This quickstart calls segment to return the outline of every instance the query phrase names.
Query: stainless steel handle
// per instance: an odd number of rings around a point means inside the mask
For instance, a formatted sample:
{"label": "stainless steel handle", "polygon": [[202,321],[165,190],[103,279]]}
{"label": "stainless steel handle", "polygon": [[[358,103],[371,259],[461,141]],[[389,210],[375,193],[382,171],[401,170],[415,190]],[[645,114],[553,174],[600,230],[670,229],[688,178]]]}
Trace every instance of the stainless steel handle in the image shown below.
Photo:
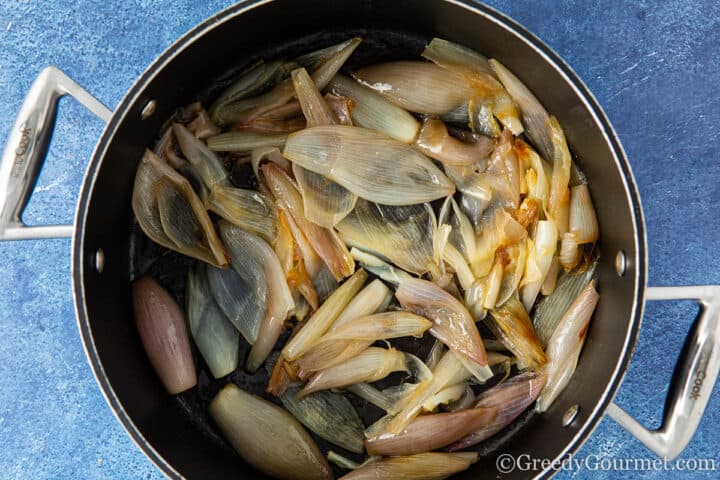
{"label": "stainless steel handle", "polygon": [[607,411],[608,415],[654,452],[671,460],[675,458],[684,450],[696,431],[707,405],[720,370],[720,286],[698,286],[694,287],[652,287],[648,289],[648,300],[666,300],[697,299],[701,306],[701,312],[693,326],[675,370],[667,401],[663,425],[659,430],[649,431],[616,404],[611,404]]}
{"label": "stainless steel handle", "polygon": [[51,66],[42,71],[32,85],[24,100],[8,139],[0,165],[0,240],[11,240],[68,237],[72,235],[73,225],[28,226],[23,223],[21,217],[34,189],[40,169],[46,157],[56,118],[58,100],[65,95],[71,95],[103,121],[108,122],[112,115],[111,111],[58,68]]}

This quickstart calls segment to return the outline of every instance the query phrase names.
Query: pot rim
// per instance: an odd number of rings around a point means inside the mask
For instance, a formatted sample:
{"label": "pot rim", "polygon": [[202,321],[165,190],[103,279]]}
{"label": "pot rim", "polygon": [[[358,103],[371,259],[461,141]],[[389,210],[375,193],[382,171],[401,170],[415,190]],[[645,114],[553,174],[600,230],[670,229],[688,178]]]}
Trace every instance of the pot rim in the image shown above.
{"label": "pot rim", "polygon": [[[172,60],[195,41],[214,28],[251,10],[273,2],[274,0],[243,0],[209,17],[181,36],[160,54],[135,81],[114,111],[111,119],[106,125],[94,150],[84,178],[76,209],[76,221],[72,244],[71,274],[73,278],[73,294],[77,321],[87,358],[100,389],[115,416],[141,451],[169,478],[183,478],[181,474],[147,441],[123,407],[104,371],[94,340],[88,316],[84,287],[83,262],[92,262],[92,255],[85,255],[84,242],[89,202],[102,161],[119,125],[134,112],[133,106],[140,101],[147,86]],[[585,422],[554,460],[559,460],[578,450],[594,431],[621,384],[635,348],[644,310],[647,275],[647,241],[642,207],[638,189],[625,152],[615,131],[598,101],[577,74],[557,53],[531,32],[514,20],[493,8],[472,0],[438,0],[461,7],[494,23],[514,35],[553,67],[576,93],[599,127],[621,173],[635,233],[635,256],[627,259],[634,269],[633,294],[634,301],[629,317],[630,324],[623,342],[622,353],[600,399],[593,411],[589,412]],[[556,471],[550,468],[536,472],[533,478],[542,479],[552,477]]]}

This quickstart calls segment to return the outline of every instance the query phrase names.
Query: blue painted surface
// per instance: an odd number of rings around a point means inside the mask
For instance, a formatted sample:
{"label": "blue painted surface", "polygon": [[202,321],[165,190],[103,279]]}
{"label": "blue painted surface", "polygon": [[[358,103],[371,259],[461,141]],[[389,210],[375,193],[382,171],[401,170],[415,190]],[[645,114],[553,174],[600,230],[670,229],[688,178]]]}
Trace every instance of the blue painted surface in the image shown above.
{"label": "blue painted surface", "polygon": [[[541,11],[534,1],[493,0],[489,3],[525,25],[564,57],[589,86],[611,119],[628,154],[643,200],[649,237],[650,285],[720,284],[720,215],[720,161],[718,154],[720,115],[720,59],[720,3],[675,0],[663,2],[544,2]],[[0,477],[10,479],[163,478],[118,426],[94,382],[76,328],[71,296],[69,240],[0,243]],[[231,2],[54,0],[43,2],[23,0],[0,2],[0,138],[5,139],[23,97],[37,73],[46,65],[56,64],[110,107],[115,107],[138,74],[179,35]],[[696,310],[691,303],[649,305],[634,359],[616,401],[650,427],[659,425],[672,365]],[[100,122],[72,101],[63,101],[51,151],[25,218],[30,223],[70,223],[84,168],[101,129]],[[652,454],[611,420],[606,418],[576,457],[652,458]],[[720,390],[718,386],[698,432],[681,459],[710,458],[720,467]],[[719,473],[646,472],[632,472],[632,478],[718,478]],[[617,478],[620,474],[585,470],[559,473],[558,478]]]}

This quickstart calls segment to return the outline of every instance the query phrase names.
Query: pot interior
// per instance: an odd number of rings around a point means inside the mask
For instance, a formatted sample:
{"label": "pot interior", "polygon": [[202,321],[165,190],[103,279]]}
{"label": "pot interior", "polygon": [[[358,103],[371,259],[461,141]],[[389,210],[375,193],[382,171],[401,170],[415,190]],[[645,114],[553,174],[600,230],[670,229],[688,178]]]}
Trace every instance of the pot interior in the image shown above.
{"label": "pot interior", "polygon": [[[640,315],[645,266],[644,239],[639,203],[628,165],[607,121],[566,66],[551,64],[554,54],[525,34],[521,27],[504,25],[497,14],[482,7],[435,0],[382,2],[362,1],[350,2],[277,0],[269,3],[237,5],[192,31],[167,52],[141,77],[117,110],[97,148],[80,200],[75,247],[75,286],[80,325],[92,365],[112,407],[135,440],[168,475],[192,478],[235,478],[246,473],[260,477],[235,454],[217,432],[206,412],[207,403],[226,381],[213,381],[197,352],[195,356],[199,373],[199,388],[173,398],[166,394],[148,363],[134,325],[129,283],[135,275],[149,273],[169,289],[183,306],[185,273],[190,262],[151,243],[134,223],[130,202],[135,170],[145,148],[153,144],[176,108],[198,100],[207,105],[235,73],[259,58],[291,57],[358,35],[364,39],[347,67],[398,59],[418,58],[424,46],[434,35],[449,39],[499,59],[522,79],[563,126],[576,161],[588,177],[601,229],[599,280],[600,300],[575,377],[551,409],[541,416],[528,411],[503,432],[477,446],[482,459],[458,478],[477,478],[480,474],[518,478],[533,475],[522,471],[499,475],[494,464],[499,453],[553,459],[577,446],[589,434],[616,389],[634,343]],[[237,371],[229,379],[255,394],[264,391],[266,376],[263,369],[253,377]],[[624,276],[615,274],[615,257],[621,249],[629,262]],[[569,427],[562,426],[563,412],[577,403],[580,413]],[[93,261],[98,247],[103,249],[106,261],[103,272],[96,271]],[[139,113],[150,99],[157,101],[154,114],[143,121]],[[378,413],[363,403],[355,404],[366,421]]]}

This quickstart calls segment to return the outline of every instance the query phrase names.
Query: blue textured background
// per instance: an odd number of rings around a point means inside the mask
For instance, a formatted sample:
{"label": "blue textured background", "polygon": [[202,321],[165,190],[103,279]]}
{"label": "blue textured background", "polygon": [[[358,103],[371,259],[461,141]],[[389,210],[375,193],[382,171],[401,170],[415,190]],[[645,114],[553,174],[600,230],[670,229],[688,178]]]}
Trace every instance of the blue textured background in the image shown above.
{"label": "blue textured background", "polygon": [[[656,2],[544,2],[541,10],[531,1],[490,1],[491,5],[516,19],[558,51],[589,85],[615,126],[630,159],[644,203],[649,239],[649,279],[651,285],[720,284],[720,215],[720,161],[718,153],[720,62],[720,5],[716,2],[671,1]],[[106,405],[87,365],[75,323],[71,296],[69,240],[36,241],[0,244],[0,479],[162,478],[160,474],[129,440]],[[113,109],[139,73],[179,35],[231,2],[161,1],[20,0],[0,2],[0,137],[5,139],[24,94],[37,73],[46,65],[55,64]],[[658,427],[673,363],[697,308],[692,303],[650,304],[634,359],[616,401],[647,425]],[[101,130],[100,122],[73,101],[63,101],[50,154],[25,217],[29,223],[70,223],[85,166]],[[605,419],[579,454],[622,458],[653,455],[610,419]],[[720,387],[716,391],[698,432],[682,458],[714,458],[720,469]],[[605,478],[619,475],[585,471],[559,474],[560,478]],[[633,472],[632,478],[667,479],[667,472]],[[695,478],[719,478],[717,472],[691,475]]]}

